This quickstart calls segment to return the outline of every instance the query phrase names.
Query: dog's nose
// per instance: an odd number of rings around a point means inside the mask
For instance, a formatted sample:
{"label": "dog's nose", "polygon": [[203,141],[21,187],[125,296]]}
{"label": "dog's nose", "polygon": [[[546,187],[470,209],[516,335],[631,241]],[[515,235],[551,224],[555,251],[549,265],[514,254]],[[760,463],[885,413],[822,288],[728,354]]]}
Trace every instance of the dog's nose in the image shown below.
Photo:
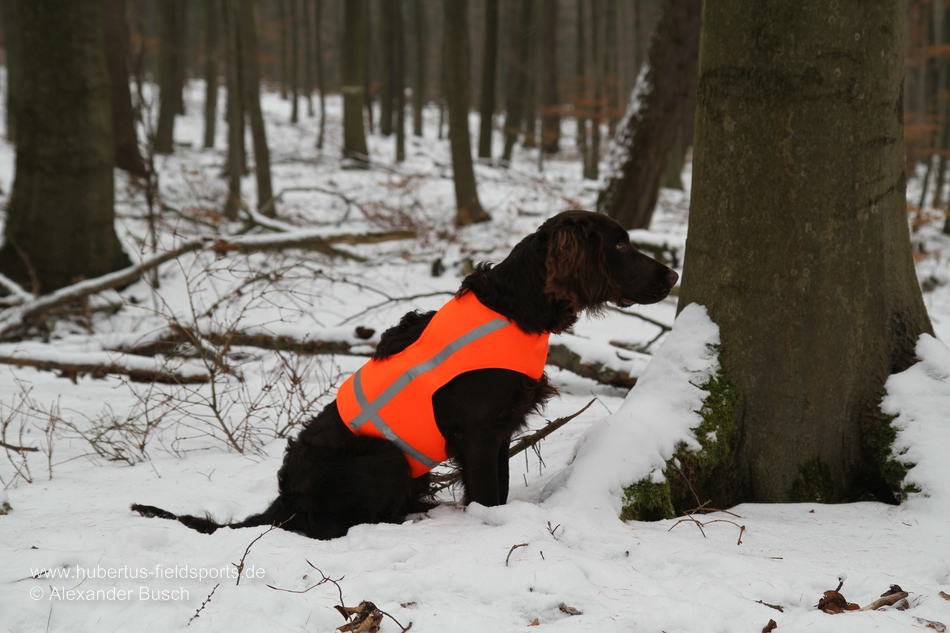
{"label": "dog's nose", "polygon": [[667,274],[667,281],[671,289],[675,285],[678,280],[678,274],[674,270],[670,269]]}

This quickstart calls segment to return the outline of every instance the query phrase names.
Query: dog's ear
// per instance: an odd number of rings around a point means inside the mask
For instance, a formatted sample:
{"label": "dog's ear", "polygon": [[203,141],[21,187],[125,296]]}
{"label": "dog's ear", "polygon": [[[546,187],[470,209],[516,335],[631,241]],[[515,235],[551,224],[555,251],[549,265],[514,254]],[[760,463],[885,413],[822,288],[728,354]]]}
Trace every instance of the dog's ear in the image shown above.
{"label": "dog's ear", "polygon": [[559,299],[568,301],[575,312],[592,308],[606,299],[610,278],[603,250],[602,237],[599,231],[588,231],[582,223],[564,223],[553,230],[549,242],[546,260],[546,275],[545,292]]}

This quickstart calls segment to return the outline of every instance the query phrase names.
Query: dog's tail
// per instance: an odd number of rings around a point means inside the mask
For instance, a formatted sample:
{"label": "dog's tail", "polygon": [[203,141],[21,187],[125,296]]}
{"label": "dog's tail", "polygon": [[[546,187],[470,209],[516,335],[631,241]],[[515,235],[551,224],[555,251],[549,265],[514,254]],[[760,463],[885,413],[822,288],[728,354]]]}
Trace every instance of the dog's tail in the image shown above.
{"label": "dog's tail", "polygon": [[252,527],[266,525],[273,525],[282,526],[290,517],[283,517],[282,508],[278,498],[267,510],[259,514],[253,515],[242,521],[234,523],[217,523],[209,513],[202,517],[190,515],[177,515],[157,507],[138,504],[131,504],[131,510],[138,513],[144,517],[155,517],[165,519],[175,520],[188,527],[204,534],[211,534],[220,528],[226,527],[235,528]]}

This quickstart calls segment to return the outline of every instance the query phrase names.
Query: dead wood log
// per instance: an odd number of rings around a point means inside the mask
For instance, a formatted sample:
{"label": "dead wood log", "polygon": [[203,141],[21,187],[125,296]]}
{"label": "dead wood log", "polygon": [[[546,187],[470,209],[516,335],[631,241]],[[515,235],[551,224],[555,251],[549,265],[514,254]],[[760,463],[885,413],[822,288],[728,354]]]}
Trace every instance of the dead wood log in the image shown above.
{"label": "dead wood log", "polygon": [[632,376],[625,372],[606,367],[599,362],[584,363],[581,356],[562,344],[553,344],[549,346],[547,365],[553,365],[584,377],[592,379],[600,383],[622,388],[631,389],[636,383],[637,378]]}
{"label": "dead wood log", "polygon": [[0,364],[11,365],[21,367],[32,367],[44,371],[55,371],[60,373],[61,377],[67,377],[75,382],[78,377],[84,375],[90,375],[95,378],[103,378],[108,375],[124,375],[134,382],[173,384],[199,384],[208,382],[210,378],[205,374],[186,375],[179,373],[160,370],[149,370],[140,368],[130,367],[119,362],[106,363],[96,362],[62,362],[40,358],[31,358],[27,356],[12,356],[0,355]]}
{"label": "dead wood log", "polygon": [[[287,351],[299,354],[318,355],[323,354],[365,356],[370,355],[363,351],[354,351],[353,347],[360,347],[373,344],[366,342],[361,342],[356,346],[345,340],[303,340],[284,335],[273,335],[260,332],[254,333],[242,331],[212,332],[200,332],[200,338],[220,347],[247,346],[276,351]],[[186,331],[179,327],[172,327],[158,333],[142,343],[131,346],[117,348],[113,351],[138,356],[173,355],[180,346],[193,343],[197,333]]]}
{"label": "dead wood log", "polygon": [[909,594],[905,591],[897,591],[897,592],[885,594],[885,595],[862,608],[859,610],[864,611],[876,610],[886,606],[890,606],[905,598],[907,598]]}

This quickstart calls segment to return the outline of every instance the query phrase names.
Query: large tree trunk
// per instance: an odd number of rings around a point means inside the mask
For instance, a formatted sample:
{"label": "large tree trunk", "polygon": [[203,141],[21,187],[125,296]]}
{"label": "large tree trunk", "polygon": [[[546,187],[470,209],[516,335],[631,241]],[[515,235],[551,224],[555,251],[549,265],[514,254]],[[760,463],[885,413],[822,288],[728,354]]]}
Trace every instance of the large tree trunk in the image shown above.
{"label": "large tree trunk", "polygon": [[16,144],[16,124],[17,102],[19,93],[20,63],[20,36],[21,24],[19,19],[18,0],[0,0],[0,11],[2,11],[3,30],[6,60],[7,78],[6,107],[6,124],[7,140],[12,144]]}
{"label": "large tree trunk", "polygon": [[576,123],[576,145],[584,167],[586,166],[588,147],[588,107],[587,86],[588,82],[585,51],[587,46],[585,32],[585,6],[583,0],[577,0],[576,29],[576,54],[575,63],[576,75],[574,99],[574,108]]}
{"label": "large tree trunk", "polygon": [[58,0],[33,0],[18,2],[22,72],[18,93],[16,174],[7,214],[4,243],[0,251],[0,272],[39,292],[50,292],[82,278],[96,277],[129,265],[114,229],[113,167],[114,161],[109,83],[100,2],[62,2]]}
{"label": "large tree trunk", "polygon": [[302,4],[302,8],[301,17],[303,25],[303,47],[304,75],[303,90],[306,97],[308,109],[308,117],[313,117],[315,113],[312,99],[313,85],[312,44],[313,40],[312,35],[311,0],[301,0]]}
{"label": "large tree trunk", "polygon": [[185,62],[184,46],[185,30],[184,9],[180,0],[159,0],[159,44],[158,77],[160,92],[159,114],[154,142],[154,152],[159,153],[172,153],[175,117],[181,111],[182,87],[180,82]]}
{"label": "large tree trunk", "polygon": [[365,93],[364,74],[366,70],[366,58],[367,0],[348,0],[345,4],[341,82],[344,106],[344,141],[343,154],[344,162],[353,167],[368,167],[369,159],[364,127],[363,116]]}
{"label": "large tree trunk", "polygon": [[205,0],[205,39],[204,43],[205,55],[205,66],[204,73],[206,85],[204,120],[204,148],[214,148],[216,125],[218,81],[218,37],[220,18],[219,4],[221,0]]}
{"label": "large tree trunk", "polygon": [[479,113],[480,111],[480,124],[478,154],[479,158],[492,159],[492,121],[495,107],[496,95],[495,91],[498,42],[498,0],[486,0],[485,31]]}
{"label": "large tree trunk", "polygon": [[444,0],[444,32],[443,81],[449,116],[449,132],[457,206],[456,224],[460,226],[490,220],[490,215],[482,209],[477,194],[472,158],[468,116],[469,102],[468,98],[469,82],[468,0]]}
{"label": "large tree trunk", "polygon": [[553,3],[541,11],[541,60],[539,78],[541,89],[541,119],[542,151],[551,154],[557,153],[559,149],[560,131],[560,121],[557,79],[557,3]]}
{"label": "large tree trunk", "polygon": [[625,116],[619,125],[608,163],[606,182],[598,197],[597,210],[614,218],[626,228],[647,228],[651,221],[667,159],[690,108],[690,94],[695,92],[701,0],[668,0],[651,44],[646,68],[642,70],[630,99]]}
{"label": "large tree trunk", "polygon": [[[260,101],[260,81],[258,31],[258,0],[240,0],[240,13],[238,17],[240,44],[240,55],[241,81],[244,94],[244,106],[248,114],[254,149],[255,171],[257,186],[258,208],[263,208],[265,215],[272,217],[276,216],[276,206],[272,201],[273,195],[269,152]],[[296,80],[294,86],[294,94],[296,99]]]}
{"label": "large tree trunk", "polygon": [[594,180],[599,179],[600,143],[601,138],[600,127],[603,117],[603,81],[605,18],[604,14],[605,0],[593,0],[591,9],[591,44],[590,51],[593,70],[590,76],[591,82],[590,88],[592,113],[588,152],[584,159],[583,178]]}
{"label": "large tree trunk", "polygon": [[901,0],[840,0],[833,9],[821,0],[795,2],[722,0],[704,4],[690,222],[680,307],[695,302],[705,305],[721,330],[721,359],[743,397],[736,412],[735,449],[703,497],[719,508],[743,501],[769,502],[859,499],[867,491],[884,500],[890,493],[882,475],[880,456],[888,454],[878,406],[887,377],[912,365],[918,335],[932,331],[913,266],[907,221],[903,161],[903,111],[902,104],[904,4]]}

